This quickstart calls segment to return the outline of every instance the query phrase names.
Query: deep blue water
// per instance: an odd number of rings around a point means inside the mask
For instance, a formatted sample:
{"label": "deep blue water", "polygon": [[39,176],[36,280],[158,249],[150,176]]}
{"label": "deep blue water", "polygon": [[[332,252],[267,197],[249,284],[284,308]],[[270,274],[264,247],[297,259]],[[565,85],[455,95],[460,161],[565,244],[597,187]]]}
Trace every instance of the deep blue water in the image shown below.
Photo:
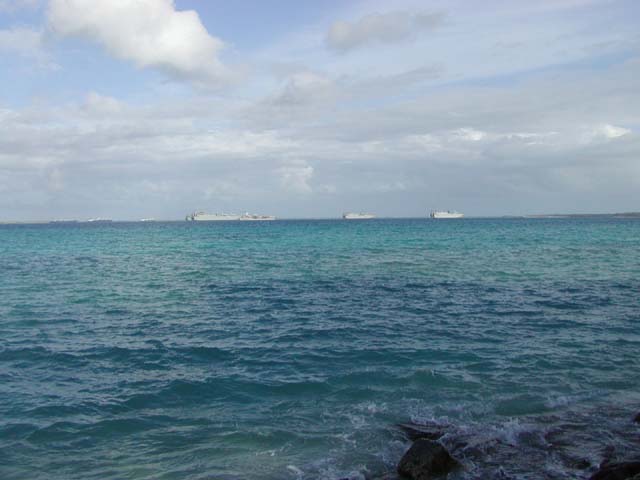
{"label": "deep blue water", "polygon": [[591,218],[583,219],[510,219],[232,222],[204,223],[136,223],[0,226],[0,479],[306,479],[374,476],[392,470],[408,444],[393,424],[410,420],[446,425],[453,432],[443,441],[468,443],[456,453],[465,466],[458,478],[489,478],[501,471],[510,478],[586,478],[592,469],[573,465],[579,457],[595,465],[608,445],[620,457],[639,455],[640,428],[627,421],[634,411],[640,411],[640,219]]}

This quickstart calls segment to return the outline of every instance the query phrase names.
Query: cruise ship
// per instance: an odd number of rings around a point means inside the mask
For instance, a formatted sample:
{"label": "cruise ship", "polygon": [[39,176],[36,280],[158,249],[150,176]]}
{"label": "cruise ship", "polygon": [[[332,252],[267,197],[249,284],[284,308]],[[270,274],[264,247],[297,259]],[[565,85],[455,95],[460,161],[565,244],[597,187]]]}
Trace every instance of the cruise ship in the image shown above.
{"label": "cruise ship", "polygon": [[437,211],[435,210],[430,212],[430,218],[435,219],[452,219],[463,218],[464,214],[454,211]]}
{"label": "cruise ship", "polygon": [[190,221],[227,221],[240,220],[240,215],[236,214],[220,213],[216,213],[212,214],[203,212],[194,212],[186,216],[185,220]]}
{"label": "cruise ship", "polygon": [[190,221],[271,221],[276,219],[276,216],[251,214],[247,212],[241,215],[226,213],[216,213],[212,214],[203,212],[195,212],[186,216],[185,220]]}
{"label": "cruise ship", "polygon": [[352,220],[372,219],[377,217],[375,215],[368,213],[354,213],[348,212],[350,213],[344,213],[342,216],[343,219]]}

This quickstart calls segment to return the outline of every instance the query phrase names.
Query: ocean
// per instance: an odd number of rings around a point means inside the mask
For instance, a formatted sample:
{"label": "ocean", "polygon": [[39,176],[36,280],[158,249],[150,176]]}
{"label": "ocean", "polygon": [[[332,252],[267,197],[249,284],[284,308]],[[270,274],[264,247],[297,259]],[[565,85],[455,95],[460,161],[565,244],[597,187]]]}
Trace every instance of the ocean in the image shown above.
{"label": "ocean", "polygon": [[592,218],[429,220],[425,219],[301,220],[266,222],[61,224],[0,226],[0,479],[15,479],[376,479],[392,471],[410,443],[396,425],[405,422],[423,423],[447,432],[441,440],[465,466],[449,478],[586,479],[604,457],[637,458],[640,454],[640,426],[629,420],[640,411],[640,219]]}

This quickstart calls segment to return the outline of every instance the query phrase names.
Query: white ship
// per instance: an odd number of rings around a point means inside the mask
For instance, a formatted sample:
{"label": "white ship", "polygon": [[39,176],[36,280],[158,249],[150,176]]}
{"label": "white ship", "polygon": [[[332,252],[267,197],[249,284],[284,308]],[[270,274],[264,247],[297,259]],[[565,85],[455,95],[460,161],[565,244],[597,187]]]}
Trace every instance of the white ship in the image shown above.
{"label": "white ship", "polygon": [[241,215],[239,219],[242,221],[271,221],[276,220],[276,216],[267,215],[263,215],[249,214],[247,211],[245,214]]}
{"label": "white ship", "polygon": [[110,219],[102,218],[97,217],[99,218],[92,218],[87,220],[87,222],[92,223],[110,223],[114,220]]}
{"label": "white ship", "polygon": [[203,212],[195,212],[188,215],[184,218],[188,221],[271,221],[276,219],[276,216],[251,214],[247,212],[241,215],[226,213],[216,213],[212,214]]}
{"label": "white ship", "polygon": [[344,213],[342,216],[343,219],[352,220],[371,219],[376,218],[376,216],[372,214],[368,213],[354,213],[348,212],[350,213]]}
{"label": "white ship", "polygon": [[450,219],[463,218],[464,214],[454,211],[434,211],[436,210],[430,212],[430,218],[435,219]]}
{"label": "white ship", "polygon": [[190,221],[229,221],[240,220],[240,215],[236,214],[220,213],[216,213],[212,214],[203,212],[194,212],[186,216],[185,220]]}

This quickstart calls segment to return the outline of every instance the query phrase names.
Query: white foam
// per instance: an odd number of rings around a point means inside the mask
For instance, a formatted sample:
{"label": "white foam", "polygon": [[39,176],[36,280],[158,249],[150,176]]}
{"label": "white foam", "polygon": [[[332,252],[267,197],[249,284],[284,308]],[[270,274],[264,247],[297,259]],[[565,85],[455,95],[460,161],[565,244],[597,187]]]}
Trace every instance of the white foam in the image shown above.
{"label": "white foam", "polygon": [[302,478],[304,474],[304,472],[300,469],[294,465],[287,465],[286,469],[292,472],[296,475],[296,478]]}

